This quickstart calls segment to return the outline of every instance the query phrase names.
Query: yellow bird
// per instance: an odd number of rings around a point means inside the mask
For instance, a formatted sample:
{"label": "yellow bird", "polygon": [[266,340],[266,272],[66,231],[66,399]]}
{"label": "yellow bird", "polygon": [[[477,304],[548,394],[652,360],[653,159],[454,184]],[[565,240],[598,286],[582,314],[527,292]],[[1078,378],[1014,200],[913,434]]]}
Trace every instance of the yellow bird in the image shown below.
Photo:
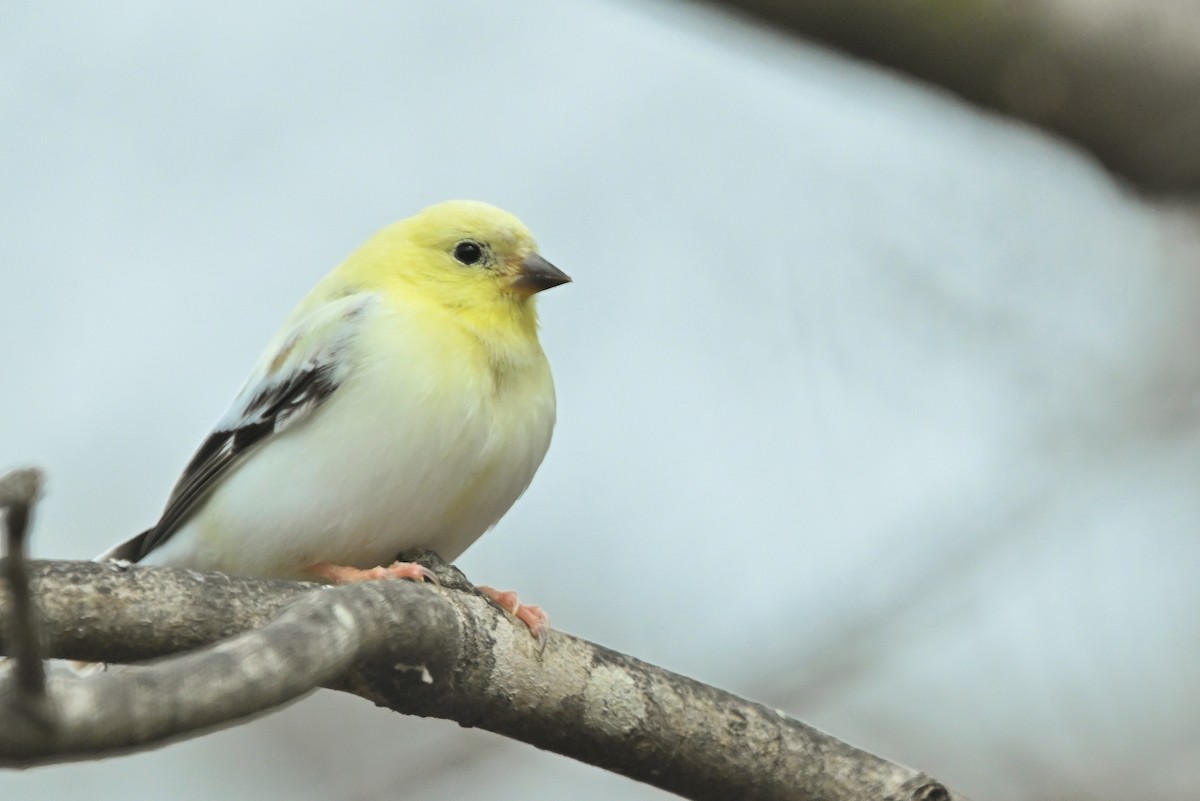
{"label": "yellow bird", "polygon": [[[392,560],[404,550],[425,547],[452,561],[499,520],[529,485],[549,446],[555,419],[555,394],[548,362],[539,343],[534,295],[571,279],[540,255],[532,235],[515,216],[482,202],[452,201],[435,205],[380,231],[317,285],[288,318],[264,351],[244,388],[193,457],[174,488],[156,525],[105,553],[101,558],[267,577],[345,581],[392,576],[422,578],[425,568]],[[539,635],[546,616],[536,607],[520,605],[515,595],[483,588]]]}

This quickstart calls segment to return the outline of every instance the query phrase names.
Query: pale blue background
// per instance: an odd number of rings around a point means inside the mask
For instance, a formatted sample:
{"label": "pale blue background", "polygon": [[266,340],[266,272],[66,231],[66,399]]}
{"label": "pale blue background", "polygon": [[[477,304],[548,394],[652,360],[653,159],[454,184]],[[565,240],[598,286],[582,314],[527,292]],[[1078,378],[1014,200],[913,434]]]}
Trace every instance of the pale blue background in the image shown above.
{"label": "pale blue background", "polygon": [[[538,233],[543,253],[577,280],[543,296],[544,341],[558,379],[561,421],[549,457],[524,500],[460,562],[474,580],[515,588],[549,610],[557,627],[776,706],[859,745],[942,776],[978,799],[1185,799],[1200,781],[1197,669],[1200,538],[1200,216],[1183,206],[1139,202],[1074,148],[883,72],[680,3],[600,0],[383,4],[159,3],[9,3],[0,22],[0,347],[0,468],[35,461],[51,474],[35,542],[39,556],[88,557],[153,521],[182,464],[235,393],[270,332],[311,284],[376,228],[440,199],[472,196],[512,209]],[[0,797],[119,799],[663,798],[665,794],[489,734],[376,710],[361,700],[324,693],[256,723],[146,755],[0,775]]]}

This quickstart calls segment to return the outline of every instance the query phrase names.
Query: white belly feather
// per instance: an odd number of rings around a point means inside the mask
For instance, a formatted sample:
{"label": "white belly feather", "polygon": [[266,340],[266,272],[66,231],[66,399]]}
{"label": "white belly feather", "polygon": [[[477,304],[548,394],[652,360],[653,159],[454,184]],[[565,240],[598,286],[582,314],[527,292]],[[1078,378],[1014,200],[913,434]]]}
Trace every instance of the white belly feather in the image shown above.
{"label": "white belly feather", "polygon": [[310,419],[267,440],[221,483],[187,523],[143,561],[148,563],[284,578],[301,577],[306,566],[319,562],[365,567],[390,563],[399,552],[414,547],[428,547],[451,561],[497,521],[527,488],[549,445],[555,417],[554,393],[548,365],[537,343],[498,376],[488,366],[481,346],[465,332],[456,341],[432,341],[411,317],[395,317],[368,328],[354,352],[387,355],[358,361],[347,379]]}

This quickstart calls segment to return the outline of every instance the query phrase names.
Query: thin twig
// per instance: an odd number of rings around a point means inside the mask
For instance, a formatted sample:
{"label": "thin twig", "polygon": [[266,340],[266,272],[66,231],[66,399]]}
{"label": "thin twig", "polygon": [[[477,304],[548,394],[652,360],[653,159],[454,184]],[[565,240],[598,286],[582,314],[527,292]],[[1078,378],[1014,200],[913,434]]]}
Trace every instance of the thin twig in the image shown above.
{"label": "thin twig", "polygon": [[3,513],[6,531],[3,571],[11,597],[12,608],[8,623],[15,666],[14,670],[17,692],[13,700],[14,711],[30,722],[44,730],[52,728],[52,718],[46,694],[46,680],[36,611],[31,594],[25,548],[33,510],[39,495],[43,479],[42,472],[34,467],[12,471],[0,478],[0,509]]}

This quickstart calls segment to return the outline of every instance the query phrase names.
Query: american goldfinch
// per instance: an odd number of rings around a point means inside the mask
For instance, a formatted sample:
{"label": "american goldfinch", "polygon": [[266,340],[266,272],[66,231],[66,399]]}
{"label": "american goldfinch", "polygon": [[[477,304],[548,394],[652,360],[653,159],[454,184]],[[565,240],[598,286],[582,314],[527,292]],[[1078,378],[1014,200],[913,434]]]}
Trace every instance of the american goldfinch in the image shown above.
{"label": "american goldfinch", "polygon": [[[531,232],[513,215],[481,202],[452,201],[435,205],[380,231],[319,283],[296,308],[267,347],[242,391],[187,465],[155,526],[102,554],[101,558],[267,577],[335,581],[428,575],[419,565],[391,561],[403,551],[425,547],[452,561],[498,520],[529,485],[549,446],[557,408],[551,373],[538,338],[534,294],[571,280],[539,254]],[[546,617],[538,608],[520,605],[514,595],[483,588],[538,635]]]}

